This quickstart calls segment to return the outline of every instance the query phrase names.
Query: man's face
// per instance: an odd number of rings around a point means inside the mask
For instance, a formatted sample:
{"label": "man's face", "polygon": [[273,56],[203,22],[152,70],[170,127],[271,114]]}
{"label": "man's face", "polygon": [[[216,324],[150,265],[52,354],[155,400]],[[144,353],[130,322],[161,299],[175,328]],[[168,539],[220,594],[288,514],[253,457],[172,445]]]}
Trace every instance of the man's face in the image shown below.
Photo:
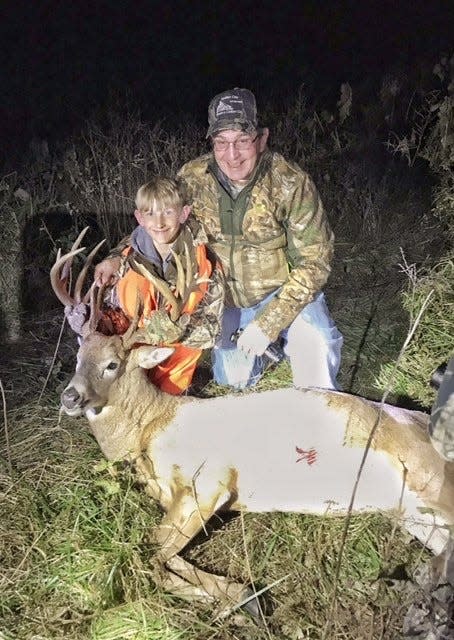
{"label": "man's face", "polygon": [[139,225],[143,227],[148,234],[152,239],[155,245],[159,246],[171,244],[177,237],[179,233],[181,225],[185,222],[190,212],[190,207],[186,205],[182,207],[159,207],[146,211],[135,211],[135,216]]}
{"label": "man's face", "polygon": [[212,138],[214,156],[219,167],[228,178],[234,182],[246,180],[250,178],[256,166],[261,153],[264,151],[269,133],[268,129],[261,129],[260,134],[256,132],[249,134],[236,130],[222,130]]}

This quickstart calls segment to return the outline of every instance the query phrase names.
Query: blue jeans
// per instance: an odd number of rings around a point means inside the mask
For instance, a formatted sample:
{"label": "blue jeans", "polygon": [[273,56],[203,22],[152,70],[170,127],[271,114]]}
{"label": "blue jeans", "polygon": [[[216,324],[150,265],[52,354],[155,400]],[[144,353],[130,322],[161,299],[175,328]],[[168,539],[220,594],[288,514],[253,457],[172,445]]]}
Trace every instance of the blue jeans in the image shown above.
{"label": "blue jeans", "polygon": [[[286,357],[290,360],[294,385],[300,387],[310,387],[337,388],[336,379],[339,368],[343,338],[333,322],[326,304],[324,295],[321,291],[310,304],[306,306],[289,327],[281,332],[277,341],[270,346],[281,359]],[[228,308],[224,310],[222,330],[212,351],[213,377],[218,384],[231,386],[236,389],[243,389],[254,385],[259,381],[270,362],[269,357],[265,354],[259,357],[247,355],[237,348],[232,336],[239,330],[244,329],[275,294],[274,292],[255,306],[248,308]]]}

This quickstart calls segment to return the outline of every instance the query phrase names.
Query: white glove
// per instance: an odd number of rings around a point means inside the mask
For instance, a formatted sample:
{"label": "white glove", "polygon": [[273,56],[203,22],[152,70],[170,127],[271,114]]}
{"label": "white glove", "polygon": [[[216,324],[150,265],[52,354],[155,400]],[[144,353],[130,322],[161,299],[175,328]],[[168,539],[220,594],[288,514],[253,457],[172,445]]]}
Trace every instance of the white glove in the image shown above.
{"label": "white glove", "polygon": [[243,331],[237,341],[237,347],[245,353],[245,354],[253,356],[261,356],[270,344],[270,340],[263,332],[256,323],[249,323]]}

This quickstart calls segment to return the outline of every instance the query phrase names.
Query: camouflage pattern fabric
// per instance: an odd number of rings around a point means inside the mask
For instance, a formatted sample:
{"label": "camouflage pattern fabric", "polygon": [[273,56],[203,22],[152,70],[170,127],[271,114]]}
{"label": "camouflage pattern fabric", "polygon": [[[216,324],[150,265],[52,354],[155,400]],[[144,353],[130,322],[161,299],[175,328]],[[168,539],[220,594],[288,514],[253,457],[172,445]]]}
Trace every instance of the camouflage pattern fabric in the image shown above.
{"label": "camouflage pattern fabric", "polygon": [[334,240],[320,197],[312,180],[297,164],[286,160],[279,154],[267,151],[261,157],[252,181],[234,199],[222,182],[212,153],[207,154],[184,165],[178,174],[187,185],[194,216],[203,226],[209,245],[221,261],[227,281],[226,305],[238,307],[252,307],[272,292],[278,290],[277,294],[254,320],[271,341],[276,340],[280,332],[291,324],[300,312],[324,286],[329,276]]}
{"label": "camouflage pattern fabric", "polygon": [[181,342],[183,336],[186,330],[187,324],[189,320],[189,315],[185,314],[179,318],[176,322],[172,322],[167,312],[163,309],[159,309],[154,312],[144,320],[144,324],[147,336],[151,344],[158,345],[176,343]]}

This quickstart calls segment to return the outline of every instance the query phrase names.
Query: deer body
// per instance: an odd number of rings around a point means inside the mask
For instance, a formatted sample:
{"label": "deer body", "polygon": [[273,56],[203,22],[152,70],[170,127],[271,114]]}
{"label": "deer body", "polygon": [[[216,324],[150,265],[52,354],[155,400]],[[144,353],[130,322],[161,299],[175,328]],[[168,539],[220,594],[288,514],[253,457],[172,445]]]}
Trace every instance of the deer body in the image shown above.
{"label": "deer body", "polygon": [[140,346],[129,351],[123,348],[120,336],[107,337],[94,332],[84,340],[79,350],[76,374],[62,395],[63,408],[71,415],[85,414],[103,453],[110,460],[127,459],[135,464],[139,478],[153,498],[161,504],[167,514],[153,535],[159,546],[158,560],[168,573],[156,577],[164,587],[183,597],[217,599],[236,604],[246,593],[241,585],[196,569],[177,555],[217,511],[224,509],[264,512],[275,511],[320,514],[346,514],[368,437],[375,423],[379,421],[359,483],[352,511],[395,511],[404,527],[436,553],[441,553],[450,536],[444,525],[454,524],[454,465],[443,460],[431,446],[427,428],[428,416],[423,413],[377,404],[362,398],[334,391],[293,388],[208,399],[179,398],[159,391],[147,380],[146,369],[168,355],[168,349]]}
{"label": "deer body", "polygon": [[[236,397],[229,396],[185,404],[180,407],[174,419],[165,430],[150,441],[147,452],[153,462],[157,477],[170,478],[175,468],[187,484],[194,484],[199,498],[212,492],[213,482],[223,483],[235,498],[232,508],[256,512],[278,511],[311,513],[346,512],[367,439],[367,422],[358,423],[355,429],[363,429],[362,437],[354,443],[359,431],[349,434],[350,412],[355,408],[356,398],[334,392],[288,388]],[[405,458],[398,459],[384,451],[370,449],[355,503],[356,510],[397,508],[402,490]],[[408,497],[416,490],[416,479],[411,490],[407,487]],[[408,422],[397,426],[407,431],[411,426]],[[430,482],[425,475],[422,483]],[[375,415],[373,410],[364,413]]]}
{"label": "deer body", "polygon": [[[402,525],[436,553],[441,552],[449,538],[448,526],[454,524],[454,464],[444,461],[432,447],[428,433],[428,415],[377,403],[344,393],[318,389],[288,389],[207,399],[180,398],[160,392],[147,379],[146,371],[168,357],[173,350],[143,344],[143,333],[106,337],[92,328],[83,334],[75,375],[62,394],[62,408],[70,415],[85,415],[104,454],[110,460],[127,459],[135,465],[139,478],[153,498],[161,504],[166,513],[153,535],[158,547],[155,577],[169,591],[188,599],[220,600],[225,606],[241,603],[246,593],[243,585],[196,568],[178,555],[217,510],[271,511],[323,514],[346,514],[370,433],[374,432],[353,505],[353,511],[396,511]],[[64,258],[56,262],[55,271],[59,269]]]}
{"label": "deer body", "polygon": [[[343,514],[347,511],[369,433],[378,417],[380,405],[365,399],[334,391],[288,389],[208,399],[179,399],[157,391],[148,381],[144,371],[135,362],[140,348],[131,353],[125,372],[111,384],[102,409],[86,408],[85,412],[103,453],[111,460],[126,459],[137,462],[139,473],[153,495],[167,511],[171,510],[176,492],[189,492],[196,500],[198,510],[212,512],[222,508],[255,512],[277,511],[322,514]],[[454,522],[454,470],[435,453],[427,435],[427,414],[384,405],[380,423],[367,456],[354,503],[354,511],[403,510],[403,522],[410,531],[438,554],[447,540],[447,532],[437,526]],[[120,339],[99,336],[101,342]],[[80,349],[93,349],[93,345],[84,344]],[[69,388],[78,382],[78,371]],[[436,514],[419,512],[432,508]]]}

